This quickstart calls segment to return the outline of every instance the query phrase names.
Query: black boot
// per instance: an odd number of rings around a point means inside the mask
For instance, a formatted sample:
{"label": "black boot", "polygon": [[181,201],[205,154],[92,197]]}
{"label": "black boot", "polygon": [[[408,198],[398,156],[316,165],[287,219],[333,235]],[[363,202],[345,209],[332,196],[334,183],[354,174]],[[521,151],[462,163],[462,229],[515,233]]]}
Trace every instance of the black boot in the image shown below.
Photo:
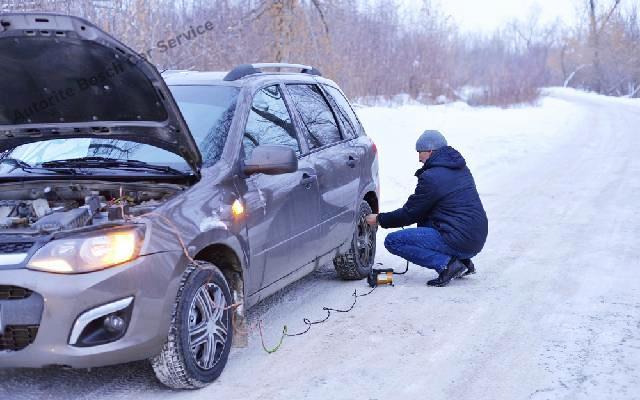
{"label": "black boot", "polygon": [[465,259],[463,260],[460,261],[466,266],[467,270],[462,276],[464,276],[462,277],[474,274],[476,274],[476,270],[473,261],[470,259]]}
{"label": "black boot", "polygon": [[428,281],[426,284],[430,286],[443,287],[449,284],[451,280],[459,277],[466,272],[466,268],[464,264],[460,261],[454,258],[452,259],[444,270],[440,272],[438,278]]}

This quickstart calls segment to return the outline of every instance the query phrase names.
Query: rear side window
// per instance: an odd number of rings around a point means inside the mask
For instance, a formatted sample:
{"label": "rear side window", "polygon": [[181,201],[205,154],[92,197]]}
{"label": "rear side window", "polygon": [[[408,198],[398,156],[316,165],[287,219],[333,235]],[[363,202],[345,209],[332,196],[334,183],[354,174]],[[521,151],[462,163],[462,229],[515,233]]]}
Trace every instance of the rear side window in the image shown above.
{"label": "rear side window", "polygon": [[339,109],[337,112],[342,115],[340,116],[341,120],[345,118],[351,121],[351,125],[358,134],[354,135],[355,137],[359,134],[364,134],[364,130],[360,124],[359,120],[350,104],[341,91],[331,86],[323,85],[324,88],[332,99],[337,103]]}
{"label": "rear side window", "polygon": [[294,84],[296,85],[286,85],[299,112],[305,128],[305,132],[311,150],[329,145],[336,142],[343,140],[334,115],[319,87],[314,85]]}
{"label": "rear side window", "polygon": [[260,90],[254,97],[247,122],[243,139],[243,143],[245,154],[245,159],[249,159],[256,146],[267,144],[285,145],[293,149],[298,155],[301,153],[294,126],[286,105],[283,100],[282,94],[278,86],[274,85]]}

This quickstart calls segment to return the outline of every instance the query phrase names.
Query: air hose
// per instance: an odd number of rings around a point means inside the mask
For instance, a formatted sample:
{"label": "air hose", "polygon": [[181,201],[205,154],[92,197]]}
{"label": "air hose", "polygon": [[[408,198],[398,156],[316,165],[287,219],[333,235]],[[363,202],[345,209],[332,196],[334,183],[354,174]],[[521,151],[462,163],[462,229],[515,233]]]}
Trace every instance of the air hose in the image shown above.
{"label": "air hose", "polygon": [[[280,349],[286,337],[295,337],[304,335],[309,332],[312,326],[324,323],[330,319],[332,312],[341,313],[347,313],[353,310],[357,303],[358,298],[367,296],[373,293],[378,286],[383,285],[389,285],[393,286],[393,275],[403,275],[407,273],[409,268],[409,262],[407,261],[405,270],[402,272],[397,272],[392,269],[373,269],[366,280],[372,288],[369,292],[362,294],[358,294],[356,289],[352,294],[353,298],[353,302],[349,308],[345,309],[336,309],[327,307],[323,307],[323,311],[327,312],[327,316],[319,320],[313,321],[307,318],[303,318],[303,322],[307,328],[297,333],[289,333],[286,325],[283,327],[282,334],[276,346],[270,349],[265,345],[262,329],[262,324],[259,325],[262,345],[264,351],[270,354],[274,353]],[[382,263],[377,263],[376,265],[382,266]]]}
{"label": "air hose", "polygon": [[352,294],[353,298],[353,303],[348,309],[336,309],[327,307],[323,307],[323,311],[327,312],[327,316],[317,321],[312,321],[307,318],[303,318],[303,323],[307,326],[305,330],[297,333],[288,333],[288,328],[286,325],[283,327],[282,334],[278,343],[274,348],[269,349],[265,344],[262,329],[262,324],[259,325],[262,344],[264,351],[270,354],[274,353],[279,350],[283,343],[285,337],[292,337],[301,336],[309,332],[312,326],[326,322],[331,316],[331,312],[342,313],[347,313],[353,310],[357,302],[358,298],[370,295],[375,289],[375,287],[367,293],[362,294],[358,294],[356,289]]}

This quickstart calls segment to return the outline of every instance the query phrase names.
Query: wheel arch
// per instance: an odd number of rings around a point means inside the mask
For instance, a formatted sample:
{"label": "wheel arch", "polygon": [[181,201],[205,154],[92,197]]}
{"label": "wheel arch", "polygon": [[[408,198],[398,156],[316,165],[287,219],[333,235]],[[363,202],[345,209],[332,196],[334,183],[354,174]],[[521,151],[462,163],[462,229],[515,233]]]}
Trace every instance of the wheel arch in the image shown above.
{"label": "wheel arch", "polygon": [[375,191],[370,191],[365,194],[363,198],[368,203],[372,210],[374,214],[380,213],[379,212],[379,200],[377,195]]}
{"label": "wheel arch", "polygon": [[213,264],[220,269],[229,284],[233,303],[237,305],[234,309],[233,318],[233,326],[234,330],[233,345],[236,347],[245,347],[248,343],[248,336],[246,331],[245,316],[245,278],[241,246],[236,240],[228,241],[219,240],[200,247],[193,257],[196,261],[204,261]]}

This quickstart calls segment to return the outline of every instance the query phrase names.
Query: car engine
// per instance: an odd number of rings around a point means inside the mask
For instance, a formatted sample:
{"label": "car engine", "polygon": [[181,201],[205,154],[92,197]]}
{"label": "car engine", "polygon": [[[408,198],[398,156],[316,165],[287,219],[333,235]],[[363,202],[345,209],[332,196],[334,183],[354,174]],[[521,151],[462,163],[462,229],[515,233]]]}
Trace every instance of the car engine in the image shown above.
{"label": "car engine", "polygon": [[105,182],[69,183],[49,183],[44,184],[30,183],[0,185],[0,229],[5,233],[16,231],[35,233],[39,232],[48,233],[119,221],[151,212],[174,195],[184,189],[183,186],[170,184],[125,184]]}

